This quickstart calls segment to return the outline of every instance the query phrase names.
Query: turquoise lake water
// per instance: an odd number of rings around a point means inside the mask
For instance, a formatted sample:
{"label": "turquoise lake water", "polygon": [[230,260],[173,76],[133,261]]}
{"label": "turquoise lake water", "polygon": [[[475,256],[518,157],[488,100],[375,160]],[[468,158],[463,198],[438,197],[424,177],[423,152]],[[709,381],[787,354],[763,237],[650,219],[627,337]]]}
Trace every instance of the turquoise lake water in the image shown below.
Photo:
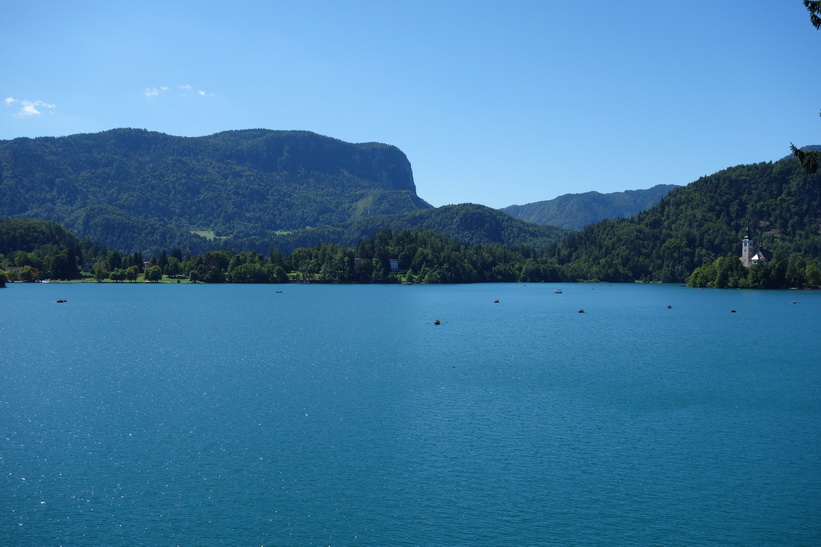
{"label": "turquoise lake water", "polygon": [[12,284],[0,294],[0,545],[518,545],[818,545],[821,540],[821,292],[700,290],[668,285],[510,284],[431,286]]}

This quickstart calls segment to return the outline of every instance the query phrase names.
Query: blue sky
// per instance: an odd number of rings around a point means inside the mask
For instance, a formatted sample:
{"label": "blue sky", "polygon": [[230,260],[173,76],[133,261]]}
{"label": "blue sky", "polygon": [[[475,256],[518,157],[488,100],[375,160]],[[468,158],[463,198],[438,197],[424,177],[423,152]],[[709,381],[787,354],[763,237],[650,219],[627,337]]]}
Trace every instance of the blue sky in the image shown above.
{"label": "blue sky", "polygon": [[821,32],[814,29],[800,0],[585,1],[551,0],[519,1],[277,1],[53,1],[7,0],[0,6],[0,139],[70,135],[130,126],[181,136],[200,136],[231,129],[259,128],[308,130],[350,142],[385,142],[401,148],[412,163],[418,194],[434,205],[471,202],[496,207],[546,200],[567,193],[647,188],[660,183],[685,184],[729,166],[778,159],[788,154],[789,145],[821,144]]}

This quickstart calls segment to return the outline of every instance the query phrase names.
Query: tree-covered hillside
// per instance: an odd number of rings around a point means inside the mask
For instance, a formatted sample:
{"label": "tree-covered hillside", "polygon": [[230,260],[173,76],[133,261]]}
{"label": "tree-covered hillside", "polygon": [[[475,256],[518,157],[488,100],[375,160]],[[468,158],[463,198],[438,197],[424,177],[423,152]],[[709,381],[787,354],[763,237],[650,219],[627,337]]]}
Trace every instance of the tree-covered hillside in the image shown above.
{"label": "tree-covered hillside", "polygon": [[544,249],[560,240],[568,234],[568,230],[550,226],[542,226],[524,222],[492,208],[475,204],[460,204],[393,215],[381,215],[354,220],[343,224],[300,230],[272,237],[256,238],[227,242],[226,245],[265,252],[269,249],[278,248],[285,254],[299,247],[311,247],[320,243],[330,243],[347,246],[354,246],[361,240],[369,238],[381,230],[390,230],[397,232],[412,230],[424,230],[436,232],[457,242],[476,245],[494,243],[505,245],[520,245],[535,249]]}
{"label": "tree-covered hillside", "polygon": [[685,187],[673,190],[654,207],[630,219],[603,221],[570,235],[553,250],[553,256],[568,269],[568,274],[575,278],[608,281],[648,281],[683,282],[696,268],[726,255],[739,256],[741,240],[747,229],[757,248],[767,249],[785,261],[795,254],[812,261],[821,258],[821,175],[805,173],[795,159],[785,159],[778,162],[736,166],[702,178]]}
{"label": "tree-covered hillside", "polygon": [[58,278],[67,279],[79,277],[80,267],[87,261],[106,253],[107,249],[86,239],[79,238],[52,222],[28,219],[0,218],[0,271],[4,266],[22,269],[22,279],[29,280],[44,278]]}
{"label": "tree-covered hillside", "polygon": [[655,205],[677,185],[657,185],[649,189],[602,194],[596,191],[577,194],[565,194],[554,199],[521,205],[514,205],[501,209],[517,219],[542,225],[555,226],[576,230],[603,220],[610,219],[629,218]]}
{"label": "tree-covered hillside", "polygon": [[[468,204],[397,215],[378,216],[331,227],[303,230],[273,238],[245,242],[245,250],[229,247],[196,253],[175,248],[151,257],[149,266],[143,269],[144,257],[139,252],[124,256],[117,252],[90,248],[53,223],[23,219],[5,219],[0,224],[0,266],[16,281],[68,275],[93,261],[90,273],[96,281],[158,281],[165,276],[175,282],[247,283],[299,281],[332,283],[449,282],[476,282],[685,281],[694,286],[770,288],[821,286],[821,175],[807,175],[796,160],[790,160],[732,167],[673,191],[657,205],[631,219],[603,221],[555,241],[568,231],[525,223],[486,207]],[[749,231],[756,250],[769,250],[767,261],[745,269],[738,260],[741,238]],[[8,276],[0,270],[0,280]]]}
{"label": "tree-covered hillside", "polygon": [[186,248],[208,245],[190,232],[195,230],[233,238],[262,237],[281,231],[339,223],[368,216],[401,213],[431,207],[417,196],[411,166],[404,154],[395,147],[376,143],[352,144],[308,132],[259,130],[229,131],[205,137],[186,138],[133,129],[118,129],[95,134],[83,134],[57,138],[17,139],[0,142],[0,216],[38,218],[57,222],[79,235],[91,237],[111,247],[129,251],[175,246]]}

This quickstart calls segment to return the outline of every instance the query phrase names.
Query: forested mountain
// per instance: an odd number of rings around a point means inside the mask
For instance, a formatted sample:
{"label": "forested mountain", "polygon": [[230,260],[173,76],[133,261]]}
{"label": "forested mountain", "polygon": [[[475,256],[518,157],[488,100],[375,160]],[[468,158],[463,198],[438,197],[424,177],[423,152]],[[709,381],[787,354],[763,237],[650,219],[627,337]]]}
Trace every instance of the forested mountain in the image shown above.
{"label": "forested mountain", "polygon": [[[142,267],[142,258],[174,250],[174,269],[184,267],[183,252],[207,258],[188,261],[189,270],[212,281],[260,278],[232,271],[246,259],[265,269],[264,279],[281,279],[281,259],[260,263],[261,252],[284,257],[303,247],[296,255],[315,256],[297,267],[302,274],[342,259],[377,259],[362,254],[362,241],[371,241],[384,269],[384,253],[416,257],[416,253],[447,249],[448,257],[426,258],[430,279],[455,281],[486,280],[653,282],[690,282],[697,285],[771,287],[821,285],[821,174],[807,174],[796,159],[732,167],[670,191],[659,203],[633,217],[598,222],[576,232],[528,223],[482,205],[464,204],[433,209],[416,195],[409,162],[398,148],[379,144],[350,144],[310,133],[257,130],[225,132],[208,137],[182,138],[139,130],[123,129],[92,135],[0,141],[0,216],[52,220],[75,233],[127,254],[122,260],[103,247],[75,237],[55,224],[40,221],[24,226],[21,220],[5,219],[0,227],[0,260],[6,267],[37,269],[47,277],[69,276],[94,257],[96,278],[108,271]],[[740,238],[748,231],[756,247],[770,251],[774,259],[759,268],[739,269]],[[349,275],[312,278],[351,281],[366,275],[359,271]],[[191,234],[195,229],[218,236],[209,239]],[[644,192],[669,190],[662,186]]]}
{"label": "forested mountain", "polygon": [[30,280],[41,278],[70,278],[77,277],[79,273],[79,265],[108,251],[100,245],[85,239],[78,238],[54,222],[30,219],[0,218],[0,271],[6,265],[25,269],[22,278]]}
{"label": "forested mountain", "polygon": [[[81,242],[53,223],[21,219],[5,219],[0,224],[0,268],[15,268],[13,280],[38,279],[38,273],[70,272],[94,259],[92,274],[98,280],[158,280],[164,275],[178,282],[283,282],[289,280],[313,282],[491,282],[522,281],[686,282],[695,286],[771,288],[821,286],[821,175],[807,175],[793,158],[777,162],[732,167],[672,191],[659,204],[631,219],[607,220],[570,233],[558,243],[550,243],[566,231],[528,224],[486,207],[468,204],[412,213],[374,217],[332,227],[303,230],[281,236],[276,245],[269,239],[249,243],[246,249],[262,248],[268,251],[219,249],[199,254],[174,249],[151,258],[151,265],[142,273],[143,257],[138,253],[122,256],[115,251],[85,249]],[[749,232],[756,250],[769,250],[767,262],[744,268],[738,259],[742,237]]]}
{"label": "forested mountain", "polygon": [[544,249],[560,240],[568,234],[568,230],[550,226],[540,226],[515,219],[497,210],[478,204],[460,204],[393,215],[381,215],[358,219],[337,225],[300,230],[272,237],[243,239],[230,242],[235,247],[263,252],[276,247],[286,254],[299,247],[311,247],[321,242],[354,247],[358,241],[369,238],[381,230],[391,230],[395,232],[410,230],[424,230],[436,232],[455,241],[468,244],[481,244],[496,243],[506,245],[520,245],[535,249]]}
{"label": "forested mountain", "polygon": [[556,226],[576,230],[603,220],[625,218],[631,217],[655,205],[673,189],[678,185],[660,185],[644,190],[632,190],[603,194],[595,191],[577,194],[566,194],[551,200],[536,202],[523,205],[513,205],[500,209],[517,219],[542,225]]}
{"label": "forested mountain", "polygon": [[821,174],[806,174],[794,158],[777,161],[732,167],[673,190],[655,206],[629,219],[603,221],[571,234],[551,252],[553,256],[565,269],[568,277],[609,281],[648,281],[683,282],[697,267],[711,263],[720,257],[731,256],[738,262],[741,239],[748,230],[756,248],[763,248],[775,254],[774,267],[786,266],[792,258],[816,261],[821,258]]}
{"label": "forested mountain", "polygon": [[376,143],[352,144],[308,132],[258,130],[228,131],[205,137],[187,138],[134,129],[119,129],[93,134],[0,141],[0,215],[43,219],[56,222],[80,236],[86,236],[113,248],[129,251],[170,247],[198,249],[210,247],[203,238],[190,234],[194,231],[209,232],[221,237],[240,238],[268,236],[276,232],[340,223],[368,216],[408,212],[432,207],[417,196],[411,168],[406,156],[396,147]]}

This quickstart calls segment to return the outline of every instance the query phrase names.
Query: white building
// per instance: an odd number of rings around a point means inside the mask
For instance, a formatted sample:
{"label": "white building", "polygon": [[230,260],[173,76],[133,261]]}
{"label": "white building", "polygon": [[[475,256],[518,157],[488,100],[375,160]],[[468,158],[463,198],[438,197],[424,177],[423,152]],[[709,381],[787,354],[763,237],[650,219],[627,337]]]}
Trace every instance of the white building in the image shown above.
{"label": "white building", "polygon": [[772,258],[771,253],[763,249],[760,249],[753,255],[753,246],[752,241],[746,233],[742,241],[742,251],[740,259],[743,266],[748,268],[752,265],[769,262]]}

